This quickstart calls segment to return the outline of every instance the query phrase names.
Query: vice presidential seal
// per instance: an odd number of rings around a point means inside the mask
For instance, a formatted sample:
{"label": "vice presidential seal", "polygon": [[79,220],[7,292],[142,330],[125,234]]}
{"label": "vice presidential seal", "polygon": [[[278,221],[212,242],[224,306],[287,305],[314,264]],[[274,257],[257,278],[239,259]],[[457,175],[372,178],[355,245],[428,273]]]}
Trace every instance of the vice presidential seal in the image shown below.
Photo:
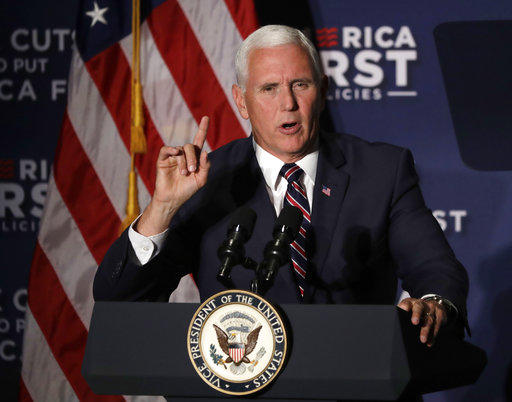
{"label": "vice presidential seal", "polygon": [[285,360],[287,347],[286,331],[281,318],[273,306],[260,296],[251,292],[239,290],[228,290],[217,294],[205,301],[194,314],[189,327],[187,339],[188,352],[192,363],[199,376],[210,386],[221,392],[234,395],[243,395],[256,392],[271,383],[280,371]]}

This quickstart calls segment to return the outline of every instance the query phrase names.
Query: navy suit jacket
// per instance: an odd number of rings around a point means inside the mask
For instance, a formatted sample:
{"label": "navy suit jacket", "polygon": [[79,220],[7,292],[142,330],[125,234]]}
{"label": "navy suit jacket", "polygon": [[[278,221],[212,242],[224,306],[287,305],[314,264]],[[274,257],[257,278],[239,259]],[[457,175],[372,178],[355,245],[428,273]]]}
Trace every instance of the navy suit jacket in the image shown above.
{"label": "navy suit jacket", "polygon": [[[466,271],[456,259],[439,226],[424,203],[410,151],[384,143],[370,143],[351,135],[322,133],[319,142],[320,151],[315,182],[309,250],[308,284],[304,297],[305,303],[351,303],[392,304],[396,299],[397,276],[402,279],[402,287],[414,297],[435,293],[451,300],[464,318],[468,283]],[[217,249],[225,237],[231,214],[244,204],[256,211],[257,219],[252,236],[246,244],[246,255],[257,261],[262,261],[264,245],[271,239],[276,216],[265,186],[265,182],[254,153],[251,137],[231,142],[210,154],[211,168],[207,184],[184,204],[172,221],[168,237],[160,253],[145,265],[141,266],[133,251],[126,231],[110,248],[96,274],[94,285],[95,300],[166,300],[184,274],[193,273],[202,301],[225,288],[215,279],[219,265]],[[299,301],[296,283],[291,269],[286,266],[279,270],[274,287],[265,295],[269,300],[278,303],[295,303]],[[237,288],[248,289],[255,272],[236,266],[231,273]],[[330,189],[330,194],[323,193],[322,188]]]}

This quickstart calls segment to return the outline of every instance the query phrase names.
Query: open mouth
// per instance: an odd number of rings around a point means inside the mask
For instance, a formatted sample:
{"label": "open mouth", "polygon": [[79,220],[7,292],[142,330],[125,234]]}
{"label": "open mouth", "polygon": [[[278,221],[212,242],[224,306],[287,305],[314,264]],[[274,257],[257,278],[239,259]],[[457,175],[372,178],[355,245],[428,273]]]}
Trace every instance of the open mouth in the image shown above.
{"label": "open mouth", "polygon": [[279,126],[279,131],[284,134],[288,135],[297,133],[301,128],[301,124],[297,122],[286,122]]}
{"label": "open mouth", "polygon": [[286,129],[292,128],[293,127],[297,125],[296,121],[291,123],[285,123],[280,126]]}

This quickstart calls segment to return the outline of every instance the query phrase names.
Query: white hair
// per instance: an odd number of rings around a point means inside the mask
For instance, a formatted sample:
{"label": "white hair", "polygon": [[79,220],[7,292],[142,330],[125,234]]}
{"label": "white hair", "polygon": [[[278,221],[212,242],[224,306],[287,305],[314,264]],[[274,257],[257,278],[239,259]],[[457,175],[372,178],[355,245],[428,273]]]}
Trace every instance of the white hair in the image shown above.
{"label": "white hair", "polygon": [[248,73],[248,59],[251,51],[257,49],[274,47],[291,44],[302,47],[307,53],[313,69],[314,79],[317,84],[320,82],[322,75],[321,63],[318,53],[313,44],[300,30],[282,25],[266,25],[253,32],[243,42],[237,52],[235,60],[235,66],[237,83],[244,91]]}

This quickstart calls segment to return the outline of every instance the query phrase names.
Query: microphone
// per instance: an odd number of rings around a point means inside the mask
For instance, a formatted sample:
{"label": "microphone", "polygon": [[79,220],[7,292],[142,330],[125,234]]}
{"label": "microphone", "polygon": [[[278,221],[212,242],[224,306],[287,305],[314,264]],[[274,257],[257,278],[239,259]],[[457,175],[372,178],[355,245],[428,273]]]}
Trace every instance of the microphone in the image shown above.
{"label": "microphone", "polygon": [[217,253],[221,263],[217,276],[217,279],[228,288],[234,287],[230,277],[231,269],[235,266],[244,262],[245,258],[245,254],[244,243],[251,237],[256,218],[256,214],[251,208],[245,207],[239,207],[234,213],[228,226],[227,237],[219,248]]}
{"label": "microphone", "polygon": [[[275,277],[279,268],[289,261],[290,255],[289,249],[290,245],[294,240],[298,234],[303,220],[303,213],[296,207],[286,204],[283,208],[275,224],[273,232],[273,238],[266,246],[264,252],[264,259],[258,268],[259,283],[263,288],[260,290],[264,292],[272,286]],[[253,282],[253,290],[257,291],[258,284]]]}

